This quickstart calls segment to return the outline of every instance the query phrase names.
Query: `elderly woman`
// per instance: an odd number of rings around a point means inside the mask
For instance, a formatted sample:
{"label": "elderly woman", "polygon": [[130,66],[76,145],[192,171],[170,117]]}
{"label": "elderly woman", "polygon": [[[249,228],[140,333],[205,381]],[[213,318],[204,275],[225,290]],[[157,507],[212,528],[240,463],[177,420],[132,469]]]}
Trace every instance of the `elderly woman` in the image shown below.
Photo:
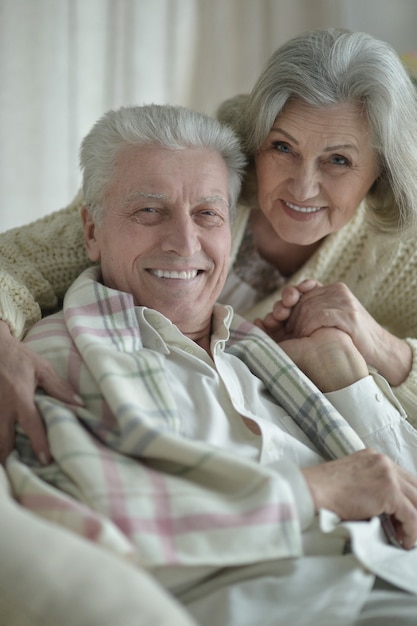
{"label": "elderly woman", "polygon": [[[224,295],[230,301],[241,304],[247,317],[265,316],[282,296],[271,315],[264,320],[264,328],[273,330],[278,325],[278,338],[308,335],[321,326],[335,326],[347,332],[370,365],[386,377],[413,420],[417,423],[417,292],[415,280],[417,261],[414,236],[417,211],[417,107],[416,92],[395,52],[386,44],[362,33],[350,33],[338,30],[323,30],[298,36],[276,51],[248,97],[241,96],[224,103],[219,110],[219,117],[233,126],[242,137],[250,162],[242,200],[249,208],[239,213],[240,228],[244,233]],[[300,287],[280,289],[291,283]]]}
{"label": "elderly woman", "polygon": [[[306,335],[321,326],[335,326],[347,331],[370,366],[385,376],[413,422],[417,426],[417,290],[414,286],[417,265],[417,252],[413,241],[417,208],[417,99],[415,90],[396,53],[386,44],[364,34],[325,29],[301,35],[276,50],[250,95],[227,102],[219,109],[219,117],[233,126],[241,136],[250,161],[242,201],[234,226],[233,266],[222,298],[251,319],[268,315],[262,324],[279,338]],[[4,456],[10,448],[14,420],[23,425],[40,457],[48,452],[32,397],[37,384],[63,400],[77,402],[72,392],[50,371],[40,357],[29,355],[10,334],[20,337],[41,314],[55,309],[70,283],[88,263],[84,249],[79,216],[80,198],[68,208],[31,225],[0,236],[1,266],[0,319],[0,343],[3,357],[0,366],[0,394],[4,399],[0,431],[0,455]]]}

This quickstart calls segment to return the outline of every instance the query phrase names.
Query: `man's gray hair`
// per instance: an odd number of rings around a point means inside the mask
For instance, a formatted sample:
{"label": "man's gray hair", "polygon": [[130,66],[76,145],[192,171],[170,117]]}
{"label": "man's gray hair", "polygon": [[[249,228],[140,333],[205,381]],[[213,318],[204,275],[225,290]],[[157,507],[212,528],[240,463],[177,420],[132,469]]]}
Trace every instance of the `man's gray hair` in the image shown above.
{"label": "man's gray hair", "polygon": [[250,162],[246,192],[252,203],[256,185],[253,168],[253,157],[268,135],[275,119],[281,113],[287,101],[297,99],[317,107],[327,107],[342,103],[360,103],[370,125],[371,141],[382,172],[368,194],[367,201],[370,221],[381,231],[390,233],[415,224],[417,216],[417,92],[398,55],[390,45],[365,33],[333,29],[324,29],[305,33],[292,38],[272,55],[249,96],[224,103],[218,113],[218,118],[234,127],[243,140]]}
{"label": "man's gray hair", "polygon": [[239,140],[232,130],[215,119],[181,106],[149,104],[141,106],[122,107],[117,110],[110,110],[99,119],[83,140],[80,150],[80,164],[83,174],[83,190],[84,200],[97,224],[102,219],[103,201],[114,169],[117,156],[120,150],[127,145],[159,145],[173,150],[194,149],[207,149],[217,152],[223,158],[229,174],[229,197],[231,217],[240,192],[241,178],[245,163],[245,158],[240,148]]}

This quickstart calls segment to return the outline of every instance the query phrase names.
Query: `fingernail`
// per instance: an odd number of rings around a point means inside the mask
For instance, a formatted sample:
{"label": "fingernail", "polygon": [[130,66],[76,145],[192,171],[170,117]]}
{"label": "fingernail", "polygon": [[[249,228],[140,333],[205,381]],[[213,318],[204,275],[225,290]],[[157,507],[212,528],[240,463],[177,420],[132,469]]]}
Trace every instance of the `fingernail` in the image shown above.
{"label": "fingernail", "polygon": [[40,452],[38,456],[40,463],[45,466],[48,464],[47,458],[45,453],[44,452]]}

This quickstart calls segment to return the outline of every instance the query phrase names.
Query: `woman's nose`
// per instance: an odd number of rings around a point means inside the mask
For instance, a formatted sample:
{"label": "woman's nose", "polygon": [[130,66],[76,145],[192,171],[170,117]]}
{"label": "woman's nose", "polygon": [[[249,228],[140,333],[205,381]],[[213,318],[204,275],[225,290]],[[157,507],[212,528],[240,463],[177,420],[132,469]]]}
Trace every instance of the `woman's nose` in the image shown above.
{"label": "woman's nose", "polygon": [[301,162],[297,165],[292,174],[288,187],[295,200],[303,202],[316,197],[319,193],[320,189],[320,173],[314,165]]}

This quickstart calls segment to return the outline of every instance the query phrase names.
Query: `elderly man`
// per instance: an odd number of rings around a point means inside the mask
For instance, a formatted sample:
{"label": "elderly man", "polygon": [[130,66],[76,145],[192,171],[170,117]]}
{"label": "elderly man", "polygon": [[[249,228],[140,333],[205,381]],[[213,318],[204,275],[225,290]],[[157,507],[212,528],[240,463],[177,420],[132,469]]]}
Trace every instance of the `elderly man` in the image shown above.
{"label": "elderly man", "polygon": [[[417,478],[385,456],[365,448],[363,441],[413,467],[416,436],[380,379],[372,379],[348,336],[328,328],[309,338],[286,343],[286,350],[329,396],[325,396],[266,334],[216,302],[227,274],[231,241],[231,215],[239,188],[243,158],[233,134],[213,120],[179,107],[150,105],[110,111],[90,130],[81,147],[85,205],[82,216],[87,253],[97,265],[83,273],[67,292],[62,312],[39,322],[25,339],[28,347],[42,355],[82,398],[84,405],[69,406],[38,393],[37,404],[44,418],[54,463],[40,467],[23,433],[17,437],[17,452],[7,459],[7,472],[16,499],[36,513],[59,522],[147,570],[203,625],[210,623],[245,626],[292,624],[414,624],[417,607],[417,552],[388,544],[380,526],[390,515],[403,548],[412,548],[417,540]],[[300,594],[308,611],[299,606]]]}

